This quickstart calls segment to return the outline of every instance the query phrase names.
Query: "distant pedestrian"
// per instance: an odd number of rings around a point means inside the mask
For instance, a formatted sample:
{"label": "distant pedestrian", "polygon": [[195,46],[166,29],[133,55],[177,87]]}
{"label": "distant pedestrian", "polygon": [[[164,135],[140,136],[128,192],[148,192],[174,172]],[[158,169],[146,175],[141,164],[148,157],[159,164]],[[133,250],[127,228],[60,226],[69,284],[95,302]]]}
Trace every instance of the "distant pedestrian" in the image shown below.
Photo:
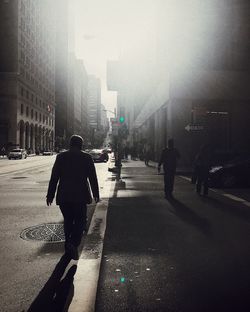
{"label": "distant pedestrian", "polygon": [[129,152],[129,147],[126,145],[124,148],[124,157],[127,161]]}
{"label": "distant pedestrian", "polygon": [[203,191],[202,194],[205,196],[209,195],[208,194],[208,184],[209,172],[211,164],[211,153],[210,148],[209,146],[205,144],[201,146],[199,151],[195,158],[195,163],[194,161],[195,167],[196,181],[196,192],[200,195],[203,187]]}
{"label": "distant pedestrian", "polygon": [[164,186],[165,198],[170,199],[168,198],[172,198],[173,194],[172,196],[174,185],[174,180],[176,171],[177,161],[177,160],[180,156],[179,151],[175,148],[174,147],[174,140],[169,138],[168,143],[168,147],[162,150],[161,156],[160,159],[158,166],[158,172],[160,172],[161,166],[163,163],[164,177]]}
{"label": "distant pedestrian", "polygon": [[73,135],[70,140],[70,149],[57,155],[52,171],[47,194],[47,205],[50,206],[54,198],[57,186],[56,203],[59,206],[64,218],[65,248],[65,252],[72,258],[78,260],[78,247],[81,241],[83,231],[86,230],[87,212],[87,207],[86,205],[91,203],[92,199],[88,181],[90,182],[91,189],[96,203],[99,201],[99,190],[95,167],[92,158],[88,153],[81,151],[83,143],[83,138],[77,135]]}
{"label": "distant pedestrian", "polygon": [[135,144],[134,144],[131,149],[131,158],[132,160],[136,160],[137,158],[137,149]]}
{"label": "distant pedestrian", "polygon": [[144,152],[143,150],[144,157],[144,161],[146,166],[150,165],[149,164],[151,152],[151,150],[150,146],[147,142],[144,146]]}
{"label": "distant pedestrian", "polygon": [[1,155],[4,157],[6,153],[5,147],[3,146],[1,150]]}

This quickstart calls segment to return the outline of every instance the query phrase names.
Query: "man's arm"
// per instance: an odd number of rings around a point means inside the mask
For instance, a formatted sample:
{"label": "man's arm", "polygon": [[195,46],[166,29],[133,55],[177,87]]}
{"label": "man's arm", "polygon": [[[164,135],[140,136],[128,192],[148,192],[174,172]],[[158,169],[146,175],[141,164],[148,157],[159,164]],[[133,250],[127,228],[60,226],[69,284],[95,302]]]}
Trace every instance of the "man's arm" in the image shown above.
{"label": "man's arm", "polygon": [[90,183],[91,188],[93,195],[94,198],[96,203],[99,202],[99,189],[97,177],[95,168],[94,163],[92,159],[92,157],[89,162],[88,178]]}
{"label": "man's arm", "polygon": [[53,166],[50,180],[49,184],[46,198],[47,206],[51,205],[51,202],[52,204],[54,198],[57,185],[59,178],[59,172],[58,155]]}

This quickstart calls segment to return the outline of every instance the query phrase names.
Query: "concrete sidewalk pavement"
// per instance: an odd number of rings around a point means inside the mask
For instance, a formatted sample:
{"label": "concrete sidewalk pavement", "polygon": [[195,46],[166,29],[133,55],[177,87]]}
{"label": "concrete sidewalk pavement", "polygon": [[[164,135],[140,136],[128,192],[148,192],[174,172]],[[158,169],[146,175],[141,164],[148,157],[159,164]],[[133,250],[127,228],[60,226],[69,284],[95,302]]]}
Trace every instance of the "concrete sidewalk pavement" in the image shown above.
{"label": "concrete sidewalk pavement", "polygon": [[190,311],[194,312],[207,311],[244,311],[245,306],[250,306],[249,290],[250,278],[248,267],[250,256],[248,245],[250,234],[250,229],[246,220],[250,220],[250,215],[249,211],[240,207],[238,203],[225,202],[218,194],[212,192],[208,198],[198,197],[191,183],[183,178],[176,176],[174,194],[175,200],[168,201],[164,198],[163,183],[163,175],[158,175],[155,167],[146,167],[142,161],[135,161],[129,160],[124,162],[121,173],[122,181],[117,181],[110,198],[108,212],[103,255],[96,304],[96,311],[110,312],[115,311]]}

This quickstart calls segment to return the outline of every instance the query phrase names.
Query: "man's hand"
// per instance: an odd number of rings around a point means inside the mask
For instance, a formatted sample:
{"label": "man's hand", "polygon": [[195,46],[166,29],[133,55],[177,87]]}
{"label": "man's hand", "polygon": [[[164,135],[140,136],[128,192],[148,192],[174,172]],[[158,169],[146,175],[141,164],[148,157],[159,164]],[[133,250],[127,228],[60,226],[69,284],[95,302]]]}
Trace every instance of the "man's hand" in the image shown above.
{"label": "man's hand", "polygon": [[101,200],[100,199],[99,197],[94,197],[95,202],[97,203]]}
{"label": "man's hand", "polygon": [[50,206],[52,204],[53,200],[53,199],[46,198],[47,207],[48,206]]}

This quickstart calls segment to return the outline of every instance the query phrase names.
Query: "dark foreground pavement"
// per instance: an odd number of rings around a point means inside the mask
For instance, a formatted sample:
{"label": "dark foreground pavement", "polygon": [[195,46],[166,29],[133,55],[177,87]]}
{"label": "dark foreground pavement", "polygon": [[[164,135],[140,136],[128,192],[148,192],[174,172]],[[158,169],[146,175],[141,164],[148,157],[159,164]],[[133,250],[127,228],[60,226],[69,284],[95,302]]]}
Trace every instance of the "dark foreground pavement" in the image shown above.
{"label": "dark foreground pavement", "polygon": [[198,197],[195,193],[191,184],[180,177],[176,177],[175,200],[167,201],[163,196],[163,176],[157,174],[155,168],[146,167],[139,161],[127,161],[122,168],[122,182],[116,182],[113,197],[110,198],[102,264],[96,303],[96,311],[170,311],[190,311],[194,312],[215,311],[250,311],[250,212],[250,208],[223,198],[218,194],[211,192],[208,198]]}

